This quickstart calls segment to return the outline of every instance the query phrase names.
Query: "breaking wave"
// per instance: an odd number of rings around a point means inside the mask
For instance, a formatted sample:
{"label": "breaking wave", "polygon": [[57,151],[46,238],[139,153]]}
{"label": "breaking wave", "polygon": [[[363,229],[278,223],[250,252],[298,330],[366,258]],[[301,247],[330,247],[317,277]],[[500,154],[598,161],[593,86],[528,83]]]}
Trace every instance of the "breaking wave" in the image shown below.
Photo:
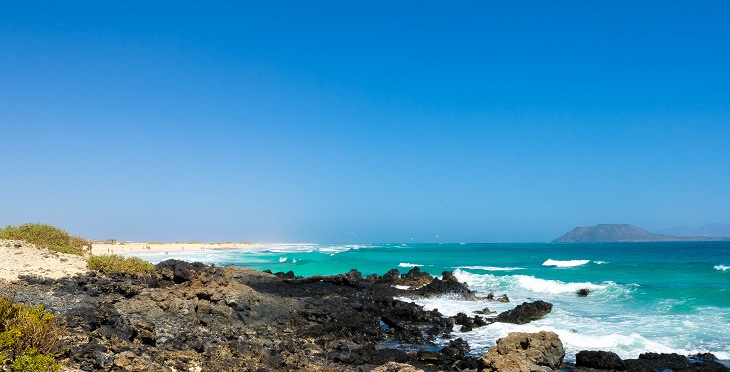
{"label": "breaking wave", "polygon": [[567,267],[574,267],[584,265],[591,261],[589,260],[556,260],[548,259],[541,265],[544,266]]}
{"label": "breaking wave", "polygon": [[524,268],[518,267],[504,267],[484,266],[460,266],[454,268],[459,269],[477,270],[492,271],[507,271],[524,270]]}

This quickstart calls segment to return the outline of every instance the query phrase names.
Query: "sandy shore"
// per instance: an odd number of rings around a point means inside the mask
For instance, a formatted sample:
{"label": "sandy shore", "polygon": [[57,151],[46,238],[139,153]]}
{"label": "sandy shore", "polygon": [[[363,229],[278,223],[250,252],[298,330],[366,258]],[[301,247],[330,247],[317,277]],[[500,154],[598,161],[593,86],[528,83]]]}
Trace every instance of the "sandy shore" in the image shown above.
{"label": "sandy shore", "polygon": [[73,275],[87,271],[87,261],[85,257],[75,255],[53,252],[45,248],[39,248],[34,245],[19,241],[7,240],[0,240],[0,280],[13,282],[17,281],[20,275],[31,275],[57,279],[69,275]]}
{"label": "sandy shore", "polygon": [[143,252],[167,252],[190,251],[229,249],[252,249],[267,246],[267,244],[251,243],[156,243],[134,242],[119,242],[115,244],[94,243],[92,246],[92,254],[96,255],[117,254],[123,254]]}
{"label": "sandy shore", "polygon": [[[18,281],[19,276],[30,275],[56,279],[85,272],[87,271],[87,258],[80,256],[54,252],[22,241],[0,240],[0,280],[13,282]],[[114,244],[105,244],[97,243],[92,245],[92,254],[96,255],[117,254],[124,254],[142,252],[173,252],[230,249],[251,249],[269,246],[271,244],[247,243],[155,243],[133,242],[121,242]]]}

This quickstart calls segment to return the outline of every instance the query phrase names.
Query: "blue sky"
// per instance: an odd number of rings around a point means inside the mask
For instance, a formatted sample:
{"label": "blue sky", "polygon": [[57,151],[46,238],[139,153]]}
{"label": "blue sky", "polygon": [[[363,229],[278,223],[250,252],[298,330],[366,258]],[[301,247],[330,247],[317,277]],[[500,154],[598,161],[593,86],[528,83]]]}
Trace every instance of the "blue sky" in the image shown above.
{"label": "blue sky", "polygon": [[673,225],[730,224],[730,48],[729,4],[722,1],[674,2],[585,1],[413,2],[286,2],[212,3],[160,2],[154,6],[135,1],[118,3],[98,2],[0,4],[0,172],[0,225],[44,221],[88,238],[132,240],[226,240],[336,242],[467,241],[548,241],[574,227],[604,223],[629,223],[655,231]]}

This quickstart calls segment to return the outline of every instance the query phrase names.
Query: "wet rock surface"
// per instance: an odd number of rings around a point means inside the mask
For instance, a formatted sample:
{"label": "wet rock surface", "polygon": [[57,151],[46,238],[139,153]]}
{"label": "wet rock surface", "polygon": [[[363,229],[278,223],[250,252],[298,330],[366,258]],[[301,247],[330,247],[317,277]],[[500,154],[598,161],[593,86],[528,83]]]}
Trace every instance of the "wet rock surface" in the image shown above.
{"label": "wet rock surface", "polygon": [[588,351],[584,350],[576,354],[576,367],[582,367],[598,369],[613,370],[625,370],[625,366],[622,359],[616,354],[612,352],[600,351]]}
{"label": "wet rock surface", "polygon": [[494,319],[498,322],[518,324],[525,324],[541,318],[552,311],[552,304],[539,300],[530,303],[524,302],[513,309],[501,313]]}

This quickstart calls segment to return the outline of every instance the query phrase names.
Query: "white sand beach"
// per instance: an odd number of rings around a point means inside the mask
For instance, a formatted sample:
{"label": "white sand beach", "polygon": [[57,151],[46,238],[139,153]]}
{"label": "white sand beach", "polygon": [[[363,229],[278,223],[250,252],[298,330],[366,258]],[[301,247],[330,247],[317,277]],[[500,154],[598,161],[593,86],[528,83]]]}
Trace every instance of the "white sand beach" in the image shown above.
{"label": "white sand beach", "polygon": [[59,253],[24,242],[11,240],[0,240],[0,280],[13,282],[17,281],[19,276],[24,275],[31,275],[56,279],[69,275],[73,275],[87,271],[87,261],[85,257],[69,254]]}
{"label": "white sand beach", "polygon": [[[14,282],[24,275],[31,275],[55,279],[80,273],[87,271],[87,258],[82,256],[54,252],[23,241],[7,240],[0,239],[0,280]],[[251,243],[156,243],[134,242],[119,242],[115,244],[96,243],[92,245],[92,255],[125,254],[139,252],[169,252],[232,249],[250,249],[263,247],[269,244]]]}
{"label": "white sand beach", "polygon": [[92,254],[96,255],[119,254],[124,254],[142,252],[166,252],[189,251],[211,250],[230,249],[250,249],[263,247],[269,245],[260,243],[201,243],[197,242],[187,243],[159,243],[137,242],[118,242],[114,244],[102,243],[94,243],[92,246]]}

